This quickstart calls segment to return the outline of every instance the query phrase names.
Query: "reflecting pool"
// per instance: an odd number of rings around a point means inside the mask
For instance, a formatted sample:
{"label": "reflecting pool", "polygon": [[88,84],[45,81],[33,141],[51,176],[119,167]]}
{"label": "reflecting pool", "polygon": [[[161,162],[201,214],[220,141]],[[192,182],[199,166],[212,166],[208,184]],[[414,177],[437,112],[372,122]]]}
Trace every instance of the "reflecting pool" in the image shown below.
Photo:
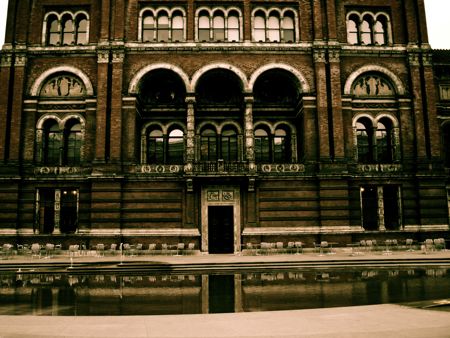
{"label": "reflecting pool", "polygon": [[25,273],[0,274],[0,315],[43,315],[66,316],[129,315],[189,314],[207,313],[287,310],[392,303],[398,303],[450,298],[450,268],[444,267],[434,268],[395,269],[391,268],[357,269],[319,269],[254,272],[241,272],[230,274],[139,274],[132,275],[114,274]]}

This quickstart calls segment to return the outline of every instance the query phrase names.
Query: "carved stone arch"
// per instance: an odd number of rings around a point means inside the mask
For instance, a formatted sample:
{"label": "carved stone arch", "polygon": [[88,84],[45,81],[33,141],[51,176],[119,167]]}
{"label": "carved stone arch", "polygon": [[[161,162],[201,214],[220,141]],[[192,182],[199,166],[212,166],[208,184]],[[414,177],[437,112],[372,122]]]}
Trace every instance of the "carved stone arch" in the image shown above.
{"label": "carved stone arch", "polygon": [[170,132],[175,129],[179,129],[183,131],[184,136],[186,136],[187,132],[187,128],[186,127],[183,123],[179,122],[171,122],[166,125],[166,131],[168,136]]}
{"label": "carved stone arch", "polygon": [[139,19],[141,20],[143,16],[144,13],[146,12],[150,12],[155,16],[156,16],[156,12],[154,8],[152,7],[145,7],[141,9],[139,13]]}
{"label": "carved stone arch", "polygon": [[64,65],[49,69],[41,74],[34,82],[30,89],[30,96],[37,96],[40,94],[42,87],[46,84],[46,80],[52,76],[58,73],[68,73],[73,75],[79,78],[84,85],[86,92],[86,96],[93,96],[94,92],[92,84],[88,76],[84,72],[79,69],[72,66]]}
{"label": "carved stone arch", "polygon": [[44,44],[46,43],[47,36],[48,22],[48,18],[53,15],[56,16],[56,17],[58,21],[59,30],[61,30],[61,26],[60,28],[61,23],[60,21],[61,19],[60,14],[54,11],[49,11],[51,12],[46,13],[44,17],[42,30],[41,41],[42,39],[41,43]]}
{"label": "carved stone arch", "polygon": [[275,123],[273,127],[274,129],[274,131],[279,128],[278,127],[282,126],[286,126],[289,130],[290,134],[294,136],[297,135],[296,128],[293,124],[287,121],[279,121]]}
{"label": "carved stone arch", "polygon": [[156,64],[149,65],[139,70],[134,76],[130,82],[128,90],[128,95],[138,94],[139,84],[143,77],[148,73],[154,70],[160,69],[164,69],[169,70],[177,74],[181,79],[185,85],[186,91],[190,92],[191,87],[189,82],[189,78],[183,70],[177,66],[171,64],[165,63],[158,63]]}
{"label": "carved stone arch", "polygon": [[375,122],[374,120],[375,126],[378,122],[378,121],[384,118],[390,119],[394,128],[399,128],[399,124],[398,120],[394,115],[387,113],[379,113],[381,114],[377,114],[376,118],[375,116]]}
{"label": "carved stone arch", "polygon": [[196,71],[192,77],[190,89],[192,88],[194,92],[200,78],[207,72],[211,70],[218,69],[228,70],[234,73],[240,79],[243,91],[248,93],[249,89],[248,82],[247,78],[245,74],[242,70],[235,66],[230,64],[224,63],[214,63],[205,66]]}
{"label": "carved stone arch", "polygon": [[358,17],[360,22],[361,20],[361,13],[357,12],[359,11],[351,10],[353,11],[349,11],[346,16],[346,21],[348,21],[351,16],[354,15]]}
{"label": "carved stone arch", "polygon": [[282,9],[281,9],[277,7],[272,7],[268,8],[266,13],[267,17],[273,12],[277,12],[277,13],[281,19],[281,16],[282,18],[283,13]]}
{"label": "carved stone arch", "polygon": [[230,12],[234,11],[238,13],[240,19],[242,17],[242,13],[241,9],[235,6],[231,6],[231,7],[226,8],[226,12],[225,12],[227,17],[228,17]]}
{"label": "carved stone arch", "polygon": [[254,17],[256,12],[263,12],[265,16],[265,19],[267,19],[269,12],[270,9],[269,9],[262,7],[257,7],[252,10],[251,14],[252,20]]}
{"label": "carved stone arch", "polygon": [[240,135],[244,134],[243,133],[242,127],[235,121],[229,120],[225,120],[227,121],[223,121],[219,126],[218,133],[221,134],[223,129],[228,126],[232,126],[237,130],[237,134]]}
{"label": "carved stone arch", "polygon": [[202,6],[196,10],[195,13],[196,22],[196,26],[198,26],[198,17],[200,12],[205,11],[208,13],[209,17],[212,17],[213,15],[213,9],[210,7],[204,6]]}
{"label": "carved stone arch", "polygon": [[267,121],[259,121],[256,123],[255,124],[253,129],[255,130],[262,126],[267,128],[263,128],[261,129],[266,129],[271,133],[269,134],[273,135],[275,131],[274,125]]}
{"label": "carved stone arch", "polygon": [[61,119],[61,123],[64,127],[68,121],[71,120],[76,120],[81,124],[83,131],[85,128],[86,123],[84,118],[79,114],[67,114]]}
{"label": "carved stone arch", "polygon": [[296,77],[299,82],[301,86],[301,93],[310,93],[310,87],[303,74],[299,71],[293,67],[287,64],[281,63],[270,63],[259,68],[252,73],[248,84],[249,90],[253,92],[255,83],[260,75],[269,70],[274,70],[281,69],[291,73]]}
{"label": "carved stone arch", "polygon": [[356,128],[356,123],[357,123],[359,119],[364,118],[364,117],[371,121],[373,129],[374,128],[376,127],[376,122],[372,115],[365,113],[361,113],[354,116],[352,122],[352,127],[355,128]]}
{"label": "carved stone arch", "polygon": [[226,8],[222,6],[217,6],[219,7],[215,7],[211,9],[212,15],[213,17],[216,12],[221,12],[224,16],[225,19],[227,16],[227,10]]}
{"label": "carved stone arch", "polygon": [[217,122],[211,121],[203,121],[197,125],[196,131],[196,135],[200,135],[202,130],[206,127],[209,126],[213,126],[211,127],[215,128],[216,133],[218,134],[220,130],[220,126]]}
{"label": "carved stone arch", "polygon": [[53,120],[57,122],[60,129],[62,130],[61,126],[63,127],[64,124],[63,123],[61,119],[57,115],[53,114],[46,114],[39,119],[36,124],[36,129],[40,130],[44,128],[43,127],[46,121],[51,120]]}
{"label": "carved stone arch", "polygon": [[167,126],[162,123],[154,121],[153,121],[146,123],[142,128],[141,132],[141,136],[146,136],[148,129],[153,127],[156,126],[161,130],[164,135],[167,134]]}
{"label": "carved stone arch", "polygon": [[377,65],[366,65],[361,67],[355,71],[348,77],[344,87],[344,95],[350,95],[353,87],[354,82],[362,75],[365,73],[372,73],[377,72],[382,74],[386,76],[391,82],[394,87],[394,89],[398,95],[403,96],[406,92],[405,87],[399,77],[394,73],[388,69],[384,67]]}

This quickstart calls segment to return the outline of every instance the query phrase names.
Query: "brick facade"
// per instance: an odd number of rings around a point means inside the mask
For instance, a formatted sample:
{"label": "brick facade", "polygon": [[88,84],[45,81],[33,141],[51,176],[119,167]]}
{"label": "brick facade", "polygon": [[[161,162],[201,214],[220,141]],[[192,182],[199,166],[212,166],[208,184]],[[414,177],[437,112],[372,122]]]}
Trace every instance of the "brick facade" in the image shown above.
{"label": "brick facade", "polygon": [[[49,241],[66,245],[77,243],[163,243],[192,242],[203,252],[237,252],[245,242],[303,241],[308,245],[326,238],[344,244],[362,239],[413,238],[417,240],[448,236],[449,224],[448,180],[449,108],[446,87],[450,88],[450,54],[429,49],[423,1],[389,0],[273,1],[269,4],[248,0],[155,2],[132,0],[72,0],[68,6],[66,0],[9,1],[6,39],[1,54],[0,83],[0,205],[4,211],[0,217],[0,234],[5,242],[27,243]],[[183,41],[144,41],[140,35],[145,28],[153,33],[153,26],[142,25],[146,9],[161,16],[183,13]],[[212,25],[224,15],[238,13],[239,41],[196,41],[199,17],[210,12]],[[233,217],[227,235],[233,236],[233,248],[210,248],[208,244],[214,234],[208,212],[233,206]],[[78,17],[87,16],[88,43],[64,44],[67,34],[77,35]],[[183,161],[170,162],[171,136],[172,131],[183,132]],[[265,13],[267,41],[255,41],[258,13]],[[358,43],[350,41],[352,15],[363,20],[357,26]],[[290,33],[284,23],[294,16],[294,41],[282,41]],[[51,28],[59,26],[60,44],[49,45]],[[369,25],[371,38],[382,43],[362,44]],[[280,29],[274,33],[272,21],[282,16]],[[74,22],[74,32],[63,31],[68,19]],[[205,137],[208,128],[217,132],[215,139]],[[159,148],[165,159],[152,161]],[[214,152],[213,160],[204,158],[205,151]],[[154,137],[151,130],[161,130],[164,136]],[[163,35],[165,25],[154,33]],[[210,29],[211,37],[220,30]],[[371,159],[362,158],[365,151]]]}

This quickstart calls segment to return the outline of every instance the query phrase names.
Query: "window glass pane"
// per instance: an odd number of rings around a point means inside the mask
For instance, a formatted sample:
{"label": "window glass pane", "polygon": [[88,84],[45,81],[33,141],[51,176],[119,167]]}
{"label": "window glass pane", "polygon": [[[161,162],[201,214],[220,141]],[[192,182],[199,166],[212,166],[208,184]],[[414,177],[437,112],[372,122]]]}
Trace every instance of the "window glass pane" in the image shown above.
{"label": "window glass pane", "polygon": [[358,162],[361,163],[369,163],[372,161],[371,150],[371,142],[368,131],[367,130],[364,124],[358,122],[356,125],[357,129],[357,140]]}
{"label": "window glass pane", "polygon": [[217,139],[215,131],[211,129],[207,129],[202,132],[201,139],[201,160],[212,161],[218,160],[217,159]]}
{"label": "window glass pane", "polygon": [[164,140],[162,131],[158,130],[152,130],[149,134],[147,145],[148,149],[147,150],[147,159],[148,163],[155,164],[160,164],[164,163]]}
{"label": "window glass pane", "polygon": [[207,16],[201,16],[199,19],[199,28],[208,28],[208,30],[210,26],[209,17]]}
{"label": "window glass pane", "polygon": [[221,16],[215,16],[213,19],[213,39],[216,41],[223,41],[225,38],[225,22],[223,17]]}
{"label": "window glass pane", "polygon": [[161,41],[166,42],[169,40],[169,20],[168,16],[164,15],[160,15],[158,18],[157,28],[158,32],[158,35],[157,40],[161,42]]}
{"label": "window glass pane", "polygon": [[255,130],[255,159],[257,163],[266,163],[270,162],[270,140],[268,135],[266,131],[262,129],[259,129]]}
{"label": "window glass pane", "polygon": [[83,19],[79,21],[77,27],[77,39],[76,43],[80,45],[86,44],[88,42],[87,35],[87,20],[85,19]]}
{"label": "window glass pane", "polygon": [[280,41],[280,27],[279,18],[275,16],[270,16],[268,22],[268,35],[269,41],[273,42],[276,41]]}
{"label": "window glass pane", "polygon": [[183,18],[181,15],[177,15],[172,18],[172,41],[184,41],[184,25]]}
{"label": "window glass pane", "polygon": [[56,45],[60,43],[60,33],[58,27],[58,20],[55,18],[51,18],[53,19],[49,19],[48,24],[48,32],[47,43],[50,45]]}
{"label": "window glass pane", "polygon": [[240,40],[239,33],[239,21],[237,16],[232,16],[228,17],[228,41],[238,41]]}
{"label": "window glass pane", "polygon": [[364,20],[361,25],[361,43],[367,45],[372,44],[371,30],[370,25],[368,21]]}
{"label": "window glass pane", "polygon": [[259,15],[260,16],[256,16],[254,22],[254,40],[257,41],[266,41],[265,24],[265,19],[263,16]]}
{"label": "window glass pane", "polygon": [[354,44],[352,45],[358,44],[358,34],[357,25],[355,21],[351,20],[350,19],[347,23],[347,40],[349,44]]}
{"label": "window glass pane", "polygon": [[290,152],[289,139],[288,139],[286,131],[282,129],[277,129],[275,133],[275,136],[273,140],[274,154],[274,162],[279,163],[286,163],[290,161]]}
{"label": "window glass pane", "polygon": [[155,32],[155,21],[153,16],[150,15],[143,18],[143,34],[142,39],[145,43],[146,42],[154,41],[156,37]]}
{"label": "window glass pane", "polygon": [[61,144],[61,137],[59,128],[56,122],[52,123],[49,123],[44,130],[44,163],[47,164],[59,165],[60,152]]}
{"label": "window glass pane", "polygon": [[71,127],[68,131],[65,139],[66,145],[64,151],[65,164],[72,165],[76,165],[80,164],[81,158],[80,154],[81,154],[82,137],[81,128],[81,123],[77,123]]}
{"label": "window glass pane", "polygon": [[392,149],[392,145],[391,128],[387,128],[383,123],[379,122],[377,126],[376,135],[377,157],[378,163],[392,163],[393,158]]}
{"label": "window glass pane", "polygon": [[183,163],[184,149],[184,140],[183,135],[184,137],[183,131],[179,130],[180,129],[176,129],[169,133],[168,148],[168,157],[167,162],[170,164],[179,164]]}
{"label": "window glass pane", "polygon": [[385,37],[385,29],[382,23],[383,22],[377,21],[374,26],[374,33],[375,44],[382,45],[386,44]]}
{"label": "window glass pane", "polygon": [[209,17],[207,16],[201,16],[199,19],[199,41],[209,41],[210,39],[210,26]]}
{"label": "window glass pane", "polygon": [[295,41],[294,19],[288,16],[283,18],[283,37],[284,41],[288,42],[292,42]]}
{"label": "window glass pane", "polygon": [[221,137],[222,154],[222,158],[226,161],[235,161],[238,159],[237,148],[237,135],[235,131],[231,129],[228,129],[223,131]]}
{"label": "window glass pane", "polygon": [[74,44],[74,32],[73,21],[71,20],[67,20],[64,22],[63,29],[63,44],[68,45]]}

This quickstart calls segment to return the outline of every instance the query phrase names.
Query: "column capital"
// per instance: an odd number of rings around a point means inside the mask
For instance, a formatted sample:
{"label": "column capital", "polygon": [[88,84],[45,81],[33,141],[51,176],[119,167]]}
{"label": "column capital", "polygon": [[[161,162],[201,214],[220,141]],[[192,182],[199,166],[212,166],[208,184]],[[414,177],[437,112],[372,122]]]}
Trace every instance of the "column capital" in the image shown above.
{"label": "column capital", "polygon": [[313,52],[313,56],[315,64],[316,63],[325,63],[326,61],[326,53],[325,49],[315,49]]}
{"label": "column capital", "polygon": [[254,98],[253,94],[246,94],[244,97],[244,102],[247,104],[253,104],[254,102]]}
{"label": "column capital", "polygon": [[328,50],[329,62],[339,63],[340,61],[340,50],[338,49],[330,49]]}
{"label": "column capital", "polygon": [[196,103],[196,99],[195,94],[187,94],[185,98],[185,100],[186,104],[190,105],[194,105]]}
{"label": "column capital", "polygon": [[97,63],[101,64],[104,63],[109,63],[109,50],[99,50],[97,53]]}
{"label": "column capital", "polygon": [[114,50],[112,53],[112,63],[123,63],[125,56],[125,52],[122,50]]}
{"label": "column capital", "polygon": [[410,66],[418,66],[420,65],[419,60],[419,53],[411,52],[409,52],[408,55],[408,61]]}
{"label": "column capital", "polygon": [[15,67],[23,67],[25,66],[27,62],[27,58],[26,54],[15,54],[15,64],[14,62]]}
{"label": "column capital", "polygon": [[428,52],[427,53],[423,53],[422,56],[422,60],[423,66],[432,66],[432,53]]}
{"label": "column capital", "polygon": [[12,54],[9,53],[5,53],[1,55],[0,63],[0,67],[11,67],[12,63]]}

